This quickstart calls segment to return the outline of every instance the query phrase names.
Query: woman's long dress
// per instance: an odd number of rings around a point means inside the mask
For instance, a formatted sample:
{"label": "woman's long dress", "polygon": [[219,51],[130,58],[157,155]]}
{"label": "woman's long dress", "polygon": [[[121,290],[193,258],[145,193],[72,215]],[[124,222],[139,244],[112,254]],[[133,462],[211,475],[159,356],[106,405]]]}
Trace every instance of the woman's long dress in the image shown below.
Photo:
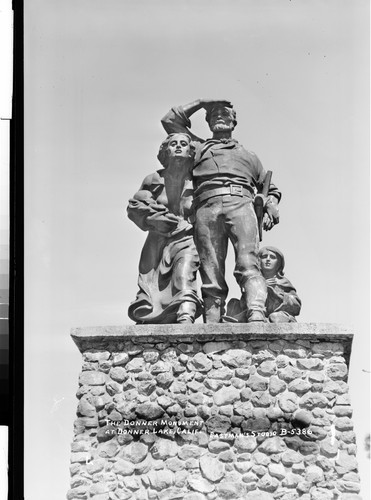
{"label": "woman's long dress", "polygon": [[[191,212],[193,190],[191,178],[179,179],[180,187],[178,199],[170,203],[166,190],[166,174],[164,168],[146,177],[140,189],[133,198],[129,200],[128,211],[128,216],[139,228],[149,232],[140,256],[138,285],[139,289],[136,298],[129,307],[128,313],[130,318],[138,324],[176,323],[178,310],[183,302],[193,302],[196,306],[196,317],[201,314],[201,301],[197,294],[196,274],[199,267],[199,259],[193,239],[193,230],[191,224],[187,222]],[[168,205],[173,205],[171,211]]]}

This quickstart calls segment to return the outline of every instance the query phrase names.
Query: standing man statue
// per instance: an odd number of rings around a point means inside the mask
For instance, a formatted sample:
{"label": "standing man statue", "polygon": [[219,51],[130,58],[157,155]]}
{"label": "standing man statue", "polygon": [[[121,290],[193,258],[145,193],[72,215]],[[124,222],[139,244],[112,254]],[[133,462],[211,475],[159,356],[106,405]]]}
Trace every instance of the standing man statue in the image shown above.
{"label": "standing man statue", "polygon": [[[195,162],[193,172],[195,224],[194,237],[201,264],[202,292],[204,304],[204,322],[209,323],[218,323],[223,315],[228,288],[225,278],[225,263],[229,239],[233,243],[235,254],[235,264],[234,275],[240,287],[247,311],[247,322],[264,321],[267,292],[266,282],[261,273],[258,260],[258,225],[253,203],[255,195],[261,192],[266,174],[258,157],[245,149],[231,136],[237,123],[236,114],[230,102],[207,99],[200,99],[189,104],[171,109],[161,121],[167,133],[189,133],[196,148]],[[279,218],[277,206],[282,194],[271,183],[265,200],[263,228],[268,231],[278,222]],[[192,126],[189,117],[202,108],[206,110],[206,119],[213,135],[211,139],[201,140],[188,129]]]}

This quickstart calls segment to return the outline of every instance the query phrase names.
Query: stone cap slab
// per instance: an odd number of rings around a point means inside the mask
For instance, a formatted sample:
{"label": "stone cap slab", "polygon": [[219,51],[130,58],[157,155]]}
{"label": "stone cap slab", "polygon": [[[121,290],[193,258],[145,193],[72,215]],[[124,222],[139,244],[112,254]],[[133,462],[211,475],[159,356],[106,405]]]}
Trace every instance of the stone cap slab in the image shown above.
{"label": "stone cap slab", "polygon": [[72,338],[81,352],[88,350],[121,350],[126,342],[167,342],[171,341],[188,342],[196,341],[200,342],[241,340],[245,341],[256,340],[286,340],[290,341],[301,340],[307,340],[315,342],[341,342],[344,346],[346,352],[350,353],[353,337],[352,331],[347,327],[339,324],[321,323],[283,323],[279,324],[263,323],[222,323],[218,324],[204,324],[184,325],[178,324],[150,325],[103,326],[72,328],[71,333]]}

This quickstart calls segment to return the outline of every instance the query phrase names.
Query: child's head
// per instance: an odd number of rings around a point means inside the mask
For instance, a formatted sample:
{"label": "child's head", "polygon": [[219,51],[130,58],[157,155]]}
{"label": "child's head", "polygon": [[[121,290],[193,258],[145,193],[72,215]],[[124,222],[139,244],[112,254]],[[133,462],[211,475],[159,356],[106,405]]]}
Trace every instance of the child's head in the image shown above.
{"label": "child's head", "polygon": [[267,246],[260,249],[258,255],[260,261],[260,265],[262,273],[265,278],[269,278],[278,275],[283,277],[285,262],[284,257],[281,251],[274,247],[270,246]]}

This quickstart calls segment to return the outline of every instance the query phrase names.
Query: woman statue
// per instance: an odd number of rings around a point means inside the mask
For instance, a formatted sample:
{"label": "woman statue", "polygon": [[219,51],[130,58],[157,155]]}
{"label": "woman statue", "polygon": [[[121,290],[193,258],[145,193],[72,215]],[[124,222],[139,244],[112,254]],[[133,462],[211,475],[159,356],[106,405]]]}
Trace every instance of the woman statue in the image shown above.
{"label": "woman statue", "polygon": [[189,221],[193,196],[193,190],[191,174],[195,152],[189,135],[182,133],[175,133],[169,135],[159,148],[158,159],[163,167],[145,178],[139,190],[129,202],[127,212],[130,219],[141,229],[149,232],[142,251],[139,265],[138,292],[135,300],[129,307],[128,313],[130,318],[138,324],[183,323],[192,323],[201,313],[201,302],[197,294],[196,274],[199,267],[199,260],[193,239],[193,227]]}

